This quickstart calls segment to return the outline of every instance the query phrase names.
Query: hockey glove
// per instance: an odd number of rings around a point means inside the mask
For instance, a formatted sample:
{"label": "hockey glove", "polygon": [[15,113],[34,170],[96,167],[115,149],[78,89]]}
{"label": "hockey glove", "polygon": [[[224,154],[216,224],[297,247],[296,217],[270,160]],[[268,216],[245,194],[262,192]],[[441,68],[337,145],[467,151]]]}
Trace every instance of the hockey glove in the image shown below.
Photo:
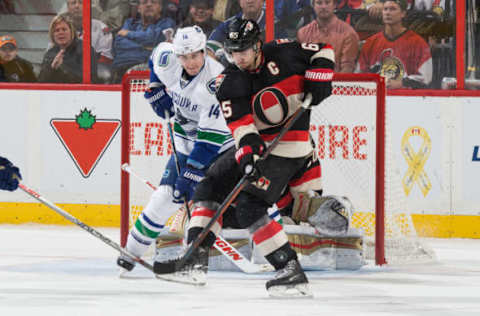
{"label": "hockey glove", "polygon": [[312,99],[311,106],[315,106],[321,103],[325,98],[329,97],[332,93],[332,81],[334,73],[332,69],[326,68],[317,68],[315,69],[310,69],[305,72],[304,85],[304,92],[305,96],[311,93],[312,95]]}
{"label": "hockey glove", "polygon": [[3,190],[13,191],[18,188],[19,182],[22,178],[20,174],[19,168],[15,167],[7,158],[0,157],[0,189]]}
{"label": "hockey glove", "polygon": [[202,170],[194,168],[190,166],[187,166],[180,171],[180,175],[177,177],[173,194],[176,203],[182,203],[184,197],[188,201],[192,199],[196,185],[204,178],[205,174]]}
{"label": "hockey glove", "polygon": [[165,111],[168,111],[170,117],[174,116],[173,107],[173,103],[171,97],[166,93],[165,86],[160,87],[154,87],[150,88],[145,91],[144,96],[151,105],[156,114],[161,117],[165,119]]}
{"label": "hockey glove", "polygon": [[250,181],[254,181],[261,177],[261,175],[257,167],[257,161],[261,156],[266,148],[265,144],[258,134],[250,134],[243,137],[240,143],[240,147],[235,154],[235,158],[243,174],[247,175]]}

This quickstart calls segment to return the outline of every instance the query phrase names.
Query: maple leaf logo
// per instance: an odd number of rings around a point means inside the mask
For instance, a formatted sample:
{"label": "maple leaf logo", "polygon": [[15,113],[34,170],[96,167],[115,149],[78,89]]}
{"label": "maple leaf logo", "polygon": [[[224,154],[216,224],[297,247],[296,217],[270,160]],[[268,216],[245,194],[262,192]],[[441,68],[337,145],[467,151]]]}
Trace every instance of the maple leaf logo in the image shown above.
{"label": "maple leaf logo", "polygon": [[75,120],[78,125],[80,129],[86,129],[84,130],[92,129],[94,124],[96,121],[96,116],[92,115],[91,111],[90,111],[85,108],[86,109],[81,110],[80,114],[75,116]]}

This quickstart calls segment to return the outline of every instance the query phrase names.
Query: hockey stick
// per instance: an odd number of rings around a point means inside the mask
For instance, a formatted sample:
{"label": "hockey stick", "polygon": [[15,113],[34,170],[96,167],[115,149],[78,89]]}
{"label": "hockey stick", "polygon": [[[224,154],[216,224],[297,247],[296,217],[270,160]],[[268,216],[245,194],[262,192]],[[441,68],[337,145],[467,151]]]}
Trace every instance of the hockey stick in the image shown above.
{"label": "hockey stick", "polygon": [[[217,220],[227,209],[236,198],[241,191],[245,188],[248,183],[247,179],[248,175],[245,173],[233,189],[218,208],[215,214],[193,242],[187,249],[183,257],[179,258],[179,261],[154,262],[154,272],[157,274],[164,274],[176,272],[178,268],[182,267],[186,261],[200,245],[206,237],[210,230]],[[284,126],[280,132],[275,138],[270,145],[262,155],[260,159],[266,159],[277,145],[285,134],[310,106],[312,99],[311,94],[308,94],[299,109],[286,121]]]}
{"label": "hockey stick", "polygon": [[22,190],[31,196],[56,212],[71,222],[77,225],[91,234],[101,240],[105,243],[118,251],[123,255],[137,262],[143,266],[147,269],[153,272],[153,266],[141,259],[131,254],[125,250],[119,245],[98,231],[84,223],[79,220],[67,212],[46,199],[32,189],[21,183],[20,182],[19,186]]}
{"label": "hockey stick", "polygon": [[[221,236],[217,236],[217,239],[215,240],[214,247],[244,273],[257,273],[269,271],[272,271],[272,267],[267,264],[255,264],[250,261],[246,258],[232,245]],[[158,188],[147,180],[143,178],[133,171],[131,167],[126,163],[120,167],[125,171],[132,175],[147,185],[154,190]]]}
{"label": "hockey stick", "polygon": [[[169,135],[175,162],[177,174],[177,177],[181,176],[180,175],[180,168],[178,156],[175,145],[173,130],[170,121],[170,116],[168,110],[165,110],[165,117],[167,121]],[[189,219],[191,218],[191,214],[186,197],[184,195],[184,205]]]}

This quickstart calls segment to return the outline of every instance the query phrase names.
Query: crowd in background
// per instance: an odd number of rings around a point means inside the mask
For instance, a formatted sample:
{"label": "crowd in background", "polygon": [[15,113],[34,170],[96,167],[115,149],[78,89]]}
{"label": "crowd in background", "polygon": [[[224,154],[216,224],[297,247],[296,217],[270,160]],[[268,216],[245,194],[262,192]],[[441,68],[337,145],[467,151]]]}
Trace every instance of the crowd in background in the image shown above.
{"label": "crowd in background", "polygon": [[[304,42],[328,42],[335,48],[337,72],[377,72],[388,78],[387,83],[388,88],[439,88],[442,77],[455,77],[455,65],[451,58],[455,48],[455,0],[275,0],[275,38],[289,38]],[[229,24],[235,16],[253,19],[265,30],[265,0],[91,0],[91,31],[92,81],[96,83],[119,83],[124,73],[132,69],[146,69],[147,60],[153,49],[160,42],[171,41],[176,28],[198,24],[207,35],[209,52],[219,60],[226,63],[222,44]],[[83,0],[65,0],[64,8],[52,19],[49,29],[49,43],[45,43],[45,51],[40,67],[36,71],[29,62],[18,55],[17,43],[12,34],[2,34],[0,25],[0,65],[0,81],[76,83],[82,82],[82,46],[83,32],[82,28]],[[15,8],[11,0],[0,0],[0,14],[15,14]]]}

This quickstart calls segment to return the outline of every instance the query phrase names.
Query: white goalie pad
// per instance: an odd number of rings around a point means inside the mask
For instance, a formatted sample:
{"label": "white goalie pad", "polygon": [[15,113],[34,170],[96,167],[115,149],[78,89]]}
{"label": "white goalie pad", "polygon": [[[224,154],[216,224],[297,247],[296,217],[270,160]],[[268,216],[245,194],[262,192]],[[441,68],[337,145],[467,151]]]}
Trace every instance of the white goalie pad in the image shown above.
{"label": "white goalie pad", "polygon": [[[341,236],[330,236],[320,235],[316,229],[306,222],[301,225],[283,225],[291,246],[296,252],[300,263],[305,270],[357,270],[366,264],[363,251],[363,231],[351,227],[345,235]],[[254,249],[253,254],[253,261],[259,264],[263,264],[267,262],[261,254]]]}
{"label": "white goalie pad", "polygon": [[[283,225],[292,248],[296,251],[302,267],[309,270],[355,270],[360,268],[366,264],[363,255],[363,235],[362,231],[351,227],[346,235],[342,236],[323,236],[319,235],[315,228],[306,223],[303,225]],[[249,238],[249,233],[247,229],[222,229],[222,236],[246,258],[256,264],[261,265],[267,264],[265,258],[255,249],[254,245]],[[157,241],[156,260],[162,261],[170,259],[182,253],[182,242],[171,233],[170,236],[163,236],[163,242]],[[240,272],[239,268],[217,250],[212,247],[209,257],[209,270],[216,271],[235,271]]]}
{"label": "white goalie pad", "polygon": [[[356,270],[366,264],[363,253],[363,231],[349,226],[353,210],[353,206],[347,197],[329,196],[321,197],[314,194],[302,193],[295,200],[293,212],[294,221],[288,217],[283,219],[283,226],[292,248],[296,251],[301,264],[305,269],[316,270],[332,270],[339,269]],[[156,260],[163,261],[177,256],[182,253],[182,234],[186,216],[185,210],[180,209],[166,224],[171,228],[162,234],[157,241]],[[226,240],[240,253],[247,259],[257,264],[262,265],[268,264],[264,257],[256,250],[247,229],[223,229],[221,235]],[[240,271],[240,269],[212,246],[209,256],[209,269],[220,271]]]}

